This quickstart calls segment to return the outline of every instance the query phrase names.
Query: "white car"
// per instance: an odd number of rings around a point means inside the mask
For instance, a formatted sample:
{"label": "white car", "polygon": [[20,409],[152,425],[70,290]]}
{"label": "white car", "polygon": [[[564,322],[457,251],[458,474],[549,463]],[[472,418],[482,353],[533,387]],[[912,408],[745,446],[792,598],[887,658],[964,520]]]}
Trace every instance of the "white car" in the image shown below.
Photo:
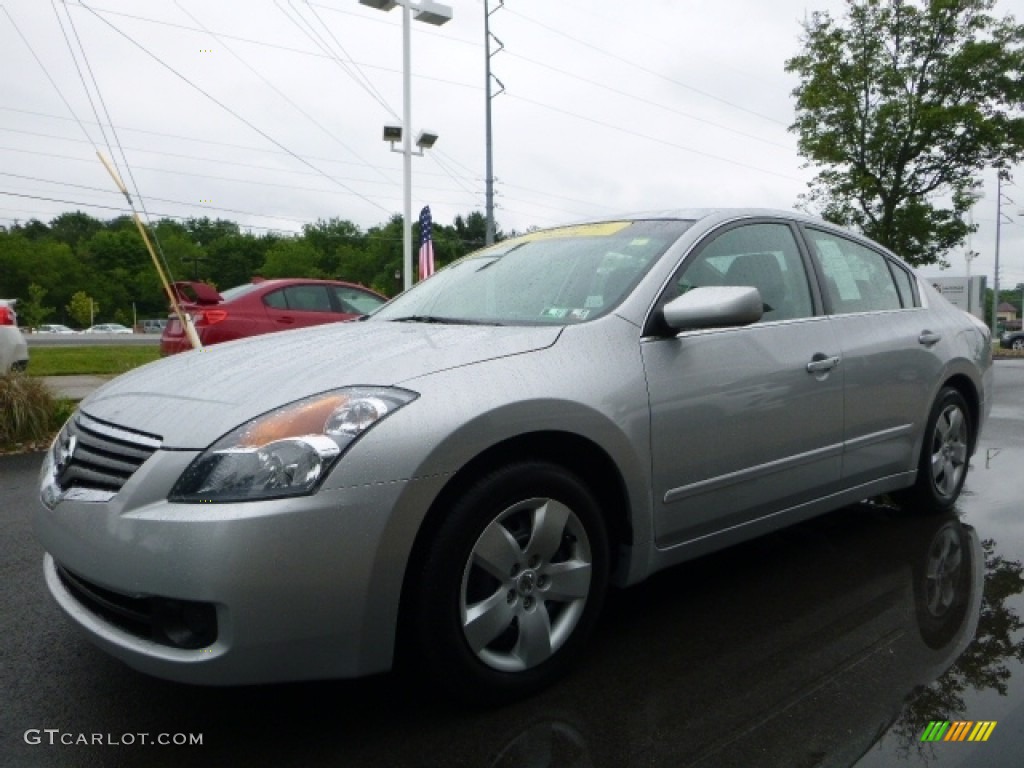
{"label": "white car", "polygon": [[17,325],[17,315],[14,309],[17,300],[11,299],[0,299],[0,376],[12,371],[25,370],[28,364],[29,355],[26,340]]}
{"label": "white car", "polygon": [[59,324],[45,324],[40,326],[36,329],[36,333],[57,334],[75,334],[78,332],[65,325]]}
{"label": "white car", "polygon": [[106,324],[101,324],[92,326],[84,330],[83,333],[128,334],[132,334],[133,330],[123,325],[115,323],[110,323]]}

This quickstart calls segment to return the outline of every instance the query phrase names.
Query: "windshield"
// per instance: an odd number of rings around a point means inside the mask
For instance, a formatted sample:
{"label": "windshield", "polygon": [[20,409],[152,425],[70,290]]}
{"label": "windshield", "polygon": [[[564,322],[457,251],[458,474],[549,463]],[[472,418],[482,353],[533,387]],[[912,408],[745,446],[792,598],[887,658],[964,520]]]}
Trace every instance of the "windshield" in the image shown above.
{"label": "windshield", "polygon": [[676,220],[607,222],[539,231],[506,241],[466,256],[391,301],[372,316],[373,320],[529,325],[578,323],[599,317],[618,305],[653,264],[692,222]]}

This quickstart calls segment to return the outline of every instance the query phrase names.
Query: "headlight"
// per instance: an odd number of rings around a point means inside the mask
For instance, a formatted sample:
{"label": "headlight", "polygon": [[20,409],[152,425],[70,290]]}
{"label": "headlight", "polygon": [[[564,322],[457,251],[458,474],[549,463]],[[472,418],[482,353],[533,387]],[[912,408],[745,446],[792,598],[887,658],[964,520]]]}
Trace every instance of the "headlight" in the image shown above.
{"label": "headlight", "polygon": [[221,438],[192,462],[176,483],[169,496],[170,501],[212,503],[271,499],[311,493],[350,444],[379,421],[416,398],[417,394],[406,390],[380,387],[355,387],[329,392],[292,403],[248,422]]}

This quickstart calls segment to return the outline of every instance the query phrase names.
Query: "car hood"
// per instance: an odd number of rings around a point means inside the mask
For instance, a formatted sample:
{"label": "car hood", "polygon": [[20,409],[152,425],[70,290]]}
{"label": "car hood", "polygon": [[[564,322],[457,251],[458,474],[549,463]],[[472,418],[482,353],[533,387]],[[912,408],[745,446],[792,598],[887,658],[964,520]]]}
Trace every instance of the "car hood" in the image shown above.
{"label": "car hood", "polygon": [[549,347],[557,339],[562,328],[434,325],[372,321],[333,324],[261,336],[176,355],[150,364],[114,379],[84,400],[80,409],[96,419],[161,437],[165,448],[202,449],[244,422],[284,404],[331,389],[352,385],[395,385],[431,373]]}

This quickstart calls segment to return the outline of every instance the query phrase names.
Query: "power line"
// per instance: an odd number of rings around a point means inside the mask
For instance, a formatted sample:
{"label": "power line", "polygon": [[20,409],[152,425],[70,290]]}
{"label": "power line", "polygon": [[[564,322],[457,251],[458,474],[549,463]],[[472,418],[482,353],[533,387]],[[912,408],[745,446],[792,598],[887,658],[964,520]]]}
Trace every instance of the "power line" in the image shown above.
{"label": "power line", "polygon": [[306,160],[206,91],[172,67],[99,14],[94,11],[91,7],[82,3],[81,7],[85,8],[97,18],[144,53],[187,84],[205,96],[224,110],[272,143],[286,152],[295,159],[307,166],[334,183],[346,189],[352,194],[386,213],[390,213],[386,208],[328,174]]}
{"label": "power line", "polygon": [[702,90],[659,72],[640,65],[635,62],[575,37],[569,34],[516,11],[506,6],[506,10],[513,15],[527,22],[543,28],[554,34],[565,38],[594,51],[640,71],[738,110],[784,127],[785,123],[765,114],[747,108],[723,98]]}
{"label": "power line", "polygon": [[[131,151],[218,164],[223,164],[297,175],[316,176],[321,174],[296,169],[273,167],[216,158],[155,150],[132,146],[125,146]],[[261,148],[249,146],[128,127],[122,127],[120,130],[174,139],[275,155],[287,155],[288,153],[270,148]],[[86,143],[95,146],[92,141],[11,128],[0,126],[0,131],[27,135],[37,138],[45,138],[78,143]],[[73,121],[73,118],[0,106],[0,110],[5,110],[65,121]],[[303,155],[306,159],[324,162],[365,167],[362,163],[310,155]],[[439,177],[446,174],[426,172],[420,175],[430,175]],[[374,170],[391,170],[384,166],[371,166]]]}
{"label": "power line", "polygon": [[[328,136],[335,141],[360,161],[365,166],[372,169],[374,167],[333,132],[307,112],[286,94],[260,73],[213,31],[211,31],[175,0],[175,5],[193,21],[212,37],[232,56],[269,87],[280,97]],[[383,173],[376,171],[383,177]]]}
{"label": "power line", "polygon": [[[298,25],[300,30],[326,53],[348,75],[395,119],[400,119],[396,112],[370,80],[340,42],[330,28],[310,4],[310,10],[351,64],[355,71],[355,74],[343,60],[333,52],[319,33],[304,18],[289,0],[289,6],[303,22],[307,24],[310,31],[317,36],[314,38],[302,27]],[[275,5],[284,13],[284,9],[275,1]]]}
{"label": "power line", "polygon": [[[0,195],[55,202],[79,207],[118,211],[123,213],[130,212],[130,208],[123,206],[112,206],[83,201],[77,201],[20,193],[8,192],[0,190]],[[398,243],[402,242],[402,237],[387,237],[377,234],[372,234],[368,231],[359,235],[342,237],[349,240],[357,240],[362,239]],[[255,229],[270,232],[279,232],[290,235],[297,235],[296,231],[237,222],[232,222],[242,229]],[[185,216],[167,213],[154,213],[161,218],[184,221],[197,220],[197,216]],[[2,208],[1,210],[26,213],[37,213],[58,218],[52,212],[35,210]],[[318,225],[326,220],[319,218],[315,221],[305,221],[297,220],[305,227]],[[464,244],[475,245],[478,241],[459,238],[449,238]],[[0,217],[16,221],[13,217]]]}
{"label": "power line", "polygon": [[526,102],[545,109],[608,128],[633,136],[651,141],[732,165],[790,180],[803,181],[802,179],[755,166],[676,143],[592,118],[522,96],[509,93],[510,98]]}
{"label": "power line", "polygon": [[540,67],[556,72],[565,76],[591,85],[621,96],[650,105],[679,116],[714,127],[718,129],[792,152],[793,147],[733,128],[674,108],[662,102],[647,98],[622,90],[614,88],[600,81],[574,74],[568,71],[536,60],[511,51],[505,50],[506,55],[517,58]]}
{"label": "power line", "polygon": [[81,129],[83,133],[95,149],[95,144],[85,127],[56,83],[28,40],[22,33],[20,29],[5,7],[0,6],[0,8],[8,18],[17,33],[64,104]]}
{"label": "power line", "polygon": [[[123,205],[115,206],[96,203],[55,198],[51,197],[4,191],[0,190],[0,195],[52,202],[75,206],[117,211],[124,213],[131,213],[131,208]],[[166,213],[154,213],[158,217],[185,221],[198,218],[194,216],[184,216]],[[238,226],[253,229],[262,229],[270,231],[288,231],[279,229],[238,223]]]}
{"label": "power line", "polygon": [[[77,184],[56,180],[5,172],[0,172],[0,176],[44,183],[109,194],[118,194],[117,192],[106,188]],[[294,219],[287,217],[229,208],[207,204],[201,204],[197,206],[205,210],[226,212],[265,218],[271,218],[294,223],[305,223],[304,220]],[[154,201],[193,207],[197,207],[195,203],[172,199],[156,197],[149,197]]]}
{"label": "power line", "polygon": [[[334,189],[322,189],[264,181],[259,181],[208,174],[197,173],[175,169],[136,165],[137,169],[158,173],[231,182],[253,186],[261,186],[324,194],[352,194],[347,192]],[[0,150],[73,161],[93,163],[93,159],[53,153],[0,146]],[[459,192],[448,188],[420,187],[425,190],[444,192]],[[379,184],[384,183],[367,180],[359,180],[366,184]],[[377,199],[387,199],[379,195]]]}

